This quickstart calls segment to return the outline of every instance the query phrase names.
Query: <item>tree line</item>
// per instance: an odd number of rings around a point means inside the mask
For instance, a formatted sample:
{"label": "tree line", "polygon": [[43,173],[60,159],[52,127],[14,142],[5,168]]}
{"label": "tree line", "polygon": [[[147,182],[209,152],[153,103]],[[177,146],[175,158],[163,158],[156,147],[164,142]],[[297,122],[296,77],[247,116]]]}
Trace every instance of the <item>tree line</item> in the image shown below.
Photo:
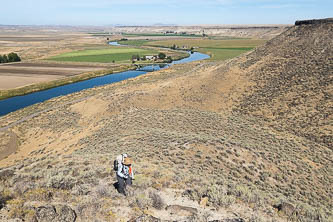
{"label": "tree line", "polygon": [[[165,53],[161,52],[156,56],[155,57],[156,59],[160,59],[165,61],[163,62],[171,63],[172,61],[172,57],[170,56],[167,57]],[[141,61],[139,60],[145,61],[146,59],[146,57],[145,56],[141,57],[139,56],[141,55],[136,54],[138,55],[132,55],[132,59],[131,57],[132,63],[135,63],[135,61]]]}
{"label": "tree line", "polygon": [[7,54],[9,55],[3,54],[5,55],[0,55],[0,63],[4,63],[17,62],[21,61],[21,58],[16,53],[12,52],[12,53]]}

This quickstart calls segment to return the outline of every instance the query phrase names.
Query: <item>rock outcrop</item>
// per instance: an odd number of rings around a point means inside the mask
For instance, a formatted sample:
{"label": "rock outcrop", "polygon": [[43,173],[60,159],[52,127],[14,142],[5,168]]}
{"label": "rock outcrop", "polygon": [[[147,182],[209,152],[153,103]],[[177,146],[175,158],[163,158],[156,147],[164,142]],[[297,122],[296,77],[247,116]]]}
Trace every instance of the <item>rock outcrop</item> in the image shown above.
{"label": "rock outcrop", "polygon": [[304,20],[300,20],[295,22],[296,27],[297,26],[302,25],[317,24],[333,23],[333,18],[328,18],[326,19],[320,19]]}
{"label": "rock outcrop", "polygon": [[56,222],[60,221],[65,222],[75,222],[76,218],[76,214],[74,210],[72,210],[69,206],[65,205],[59,205],[55,206],[51,205],[46,205],[48,206],[41,206],[36,209],[36,217],[38,222]]}

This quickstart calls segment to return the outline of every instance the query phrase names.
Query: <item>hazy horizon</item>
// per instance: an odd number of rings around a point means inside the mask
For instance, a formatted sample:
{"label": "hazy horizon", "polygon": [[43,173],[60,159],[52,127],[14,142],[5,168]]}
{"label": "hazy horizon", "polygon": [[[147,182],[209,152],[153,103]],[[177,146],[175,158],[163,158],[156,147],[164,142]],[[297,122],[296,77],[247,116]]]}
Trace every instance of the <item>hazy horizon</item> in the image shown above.
{"label": "hazy horizon", "polygon": [[118,1],[112,0],[73,0],[69,1],[65,0],[50,1],[36,0],[18,0],[15,2],[10,2],[1,0],[0,17],[0,25],[53,25],[86,26],[137,25],[139,26],[161,24],[184,25],[227,25],[238,24],[242,25],[249,24],[293,24],[296,20],[309,19],[315,19],[332,17],[333,5],[333,1],[323,0],[294,0],[290,1],[286,0],[191,0],[182,0],[178,1],[174,0],[165,1],[155,0],[141,0],[143,1],[127,0]]}

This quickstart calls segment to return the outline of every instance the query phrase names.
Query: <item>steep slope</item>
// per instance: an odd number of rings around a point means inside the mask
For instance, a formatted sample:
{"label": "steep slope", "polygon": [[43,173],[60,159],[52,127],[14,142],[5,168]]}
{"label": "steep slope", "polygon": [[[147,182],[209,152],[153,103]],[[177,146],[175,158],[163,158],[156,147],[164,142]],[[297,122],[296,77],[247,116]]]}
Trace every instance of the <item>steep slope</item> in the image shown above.
{"label": "steep slope", "polygon": [[[251,81],[256,83],[249,94],[244,99],[238,107],[244,113],[259,116],[270,122],[279,130],[285,131],[286,130],[298,135],[327,146],[333,148],[333,126],[332,122],[333,116],[333,41],[333,23],[328,23],[302,25],[293,27],[276,38],[270,41],[264,46],[257,49],[246,57],[246,61],[241,66],[249,77]],[[252,70],[252,66],[258,66]]]}
{"label": "steep slope", "polygon": [[[45,213],[66,212],[68,218],[73,215],[69,209],[74,209],[78,221],[125,221],[145,215],[152,221],[160,221],[148,215],[167,221],[233,221],[281,221],[332,221],[332,166],[333,152],[331,148],[332,140],[332,22],[292,27],[263,46],[247,54],[223,63],[200,62],[177,66],[116,84],[89,90],[59,98],[24,109],[0,119],[0,125],[5,126],[24,117],[29,117],[9,127],[10,133],[1,132],[1,147],[5,147],[12,134],[16,134],[18,147],[15,153],[0,161],[1,191],[0,205],[5,205],[0,214],[4,217],[42,220]],[[116,180],[111,168],[112,159],[124,151],[133,158],[136,175],[135,186],[128,197],[122,197],[115,191],[113,184]]]}

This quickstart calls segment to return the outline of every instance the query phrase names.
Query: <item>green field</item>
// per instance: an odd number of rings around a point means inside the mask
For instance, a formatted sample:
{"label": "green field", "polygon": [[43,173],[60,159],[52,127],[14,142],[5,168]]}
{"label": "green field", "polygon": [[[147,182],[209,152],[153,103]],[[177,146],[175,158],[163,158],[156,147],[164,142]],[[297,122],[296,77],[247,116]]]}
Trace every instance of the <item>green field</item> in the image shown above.
{"label": "green field", "polygon": [[[199,39],[192,39],[184,39],[162,40],[158,41],[154,40],[135,40],[119,41],[120,44],[130,45],[136,47],[112,47],[96,49],[90,49],[65,53],[49,58],[49,60],[69,62],[89,62],[112,63],[113,61],[116,63],[130,63],[133,55],[138,55],[141,57],[147,55],[157,55],[159,50],[143,48],[137,48],[142,46],[165,47],[171,48],[172,46],[176,45],[178,49],[186,49],[188,50],[192,48],[196,51],[211,55],[210,60],[214,61],[230,59],[254,48],[259,45],[263,44],[266,40],[242,39],[224,39],[220,40],[203,38]],[[174,59],[183,56],[177,55],[173,55],[173,53],[169,51],[168,55],[172,56]]]}
{"label": "green field", "polygon": [[235,57],[247,51],[251,50],[257,46],[263,44],[266,40],[241,39],[216,40],[211,39],[179,39],[175,40],[169,40],[142,42],[143,45],[168,47],[172,47],[174,44],[180,48],[185,48],[189,49],[194,47],[196,51],[211,55],[210,60],[224,60]]}
{"label": "green field", "polygon": [[125,45],[138,46],[142,46],[148,43],[149,42],[151,42],[151,40],[121,40],[117,42],[120,44]]}
{"label": "green field", "polygon": [[152,50],[136,48],[118,47],[107,47],[109,48],[95,49],[91,49],[76,51],[65,53],[55,56],[48,58],[48,60],[60,61],[71,62],[91,62],[110,63],[114,61],[118,63],[120,62],[123,63],[130,62],[132,55],[138,55],[142,56],[149,55],[158,55],[158,50]]}

